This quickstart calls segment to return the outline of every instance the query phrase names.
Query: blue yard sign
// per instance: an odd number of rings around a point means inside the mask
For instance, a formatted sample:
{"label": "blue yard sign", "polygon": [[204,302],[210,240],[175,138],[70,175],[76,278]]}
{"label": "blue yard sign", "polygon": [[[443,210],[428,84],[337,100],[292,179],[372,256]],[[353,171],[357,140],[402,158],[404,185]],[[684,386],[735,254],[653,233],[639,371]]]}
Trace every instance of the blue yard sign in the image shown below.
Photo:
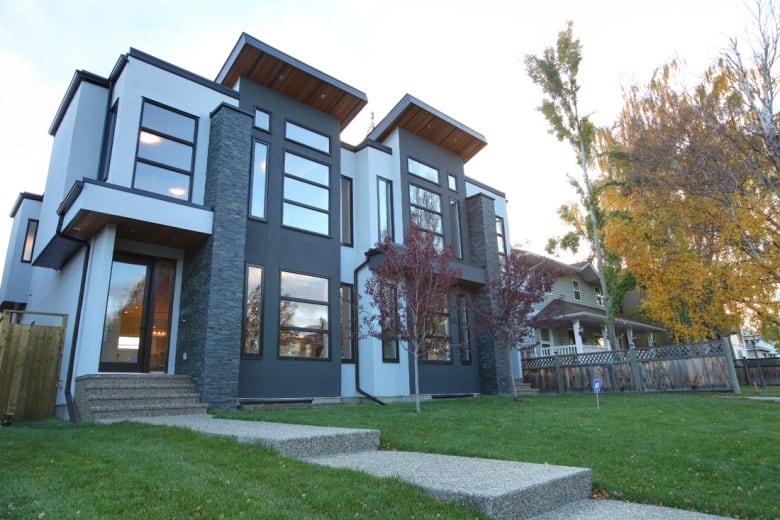
{"label": "blue yard sign", "polygon": [[596,396],[597,406],[597,410],[601,409],[600,408],[599,401],[599,394],[601,390],[601,383],[599,378],[593,378],[593,390]]}

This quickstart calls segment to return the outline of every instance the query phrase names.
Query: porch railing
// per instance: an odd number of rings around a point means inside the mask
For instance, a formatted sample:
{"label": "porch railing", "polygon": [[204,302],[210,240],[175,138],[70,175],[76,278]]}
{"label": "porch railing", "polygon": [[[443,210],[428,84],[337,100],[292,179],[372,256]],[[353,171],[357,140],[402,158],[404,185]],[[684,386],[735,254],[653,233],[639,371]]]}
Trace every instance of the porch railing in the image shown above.
{"label": "porch railing", "polygon": [[562,345],[547,347],[542,347],[537,350],[532,350],[531,358],[541,357],[545,357],[557,355],[563,355],[580,354],[605,352],[609,350],[605,347],[596,345],[583,344],[581,350],[578,350],[577,345]]}

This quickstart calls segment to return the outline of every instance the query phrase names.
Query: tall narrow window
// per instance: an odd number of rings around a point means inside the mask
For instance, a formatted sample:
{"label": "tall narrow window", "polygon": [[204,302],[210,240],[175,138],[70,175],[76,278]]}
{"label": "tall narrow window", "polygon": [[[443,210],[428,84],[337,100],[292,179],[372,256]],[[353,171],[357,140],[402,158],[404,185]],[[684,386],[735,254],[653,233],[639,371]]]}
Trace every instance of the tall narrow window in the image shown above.
{"label": "tall narrow window", "polygon": [[329,282],[327,278],[282,271],[280,289],[280,311],[279,356],[285,358],[306,358],[329,359]]}
{"label": "tall narrow window", "polygon": [[426,341],[425,351],[419,360],[433,362],[450,362],[452,358],[451,353],[450,333],[449,324],[449,313],[446,304],[443,304],[441,312],[437,313],[433,326],[433,333]]}
{"label": "tall narrow window", "polygon": [[378,241],[382,241],[387,237],[394,240],[393,205],[392,182],[382,178],[377,178],[378,208]]}
{"label": "tall narrow window", "polygon": [[262,326],[263,322],[262,309],[262,300],[263,290],[262,286],[263,278],[263,268],[258,266],[248,265],[246,273],[245,304],[244,337],[243,346],[243,354],[251,356],[262,356],[263,352],[262,343]]}
{"label": "tall narrow window", "polygon": [[[396,363],[400,361],[399,352],[399,344],[392,330],[385,328],[383,328],[381,332],[382,354],[382,358],[383,362]],[[399,313],[394,308],[392,319],[394,322],[400,319]],[[397,293],[394,289],[392,296],[393,300],[397,300]]]}
{"label": "tall narrow window", "polygon": [[137,157],[133,184],[135,188],[189,201],[191,186],[191,177],[193,172],[196,128],[196,119],[192,116],[166,108],[148,101],[144,101],[142,111],[141,124],[138,140]]}
{"label": "tall narrow window", "polygon": [[460,223],[459,201],[455,199],[450,199],[449,208],[449,212],[452,241],[455,257],[459,259],[463,259],[463,253]]}
{"label": "tall narrow window", "polygon": [[283,224],[292,227],[328,236],[329,230],[329,195],[330,173],[329,166],[286,151],[285,156],[284,181]]}
{"label": "tall narrow window", "polygon": [[497,216],[496,219],[497,248],[499,256],[499,261],[502,271],[506,266],[506,243],[504,222],[503,218]]}
{"label": "tall narrow window", "polygon": [[341,358],[342,362],[353,362],[356,336],[355,321],[355,317],[356,311],[353,305],[353,286],[348,284],[341,284],[340,289],[340,305]]}
{"label": "tall narrow window", "polygon": [[457,179],[454,175],[448,174],[447,179],[448,177],[448,186],[449,190],[456,192],[458,191],[457,186]]}
{"label": "tall narrow window", "polygon": [[31,219],[28,220],[24,244],[22,254],[21,261],[25,263],[30,263],[32,260],[38,224],[38,220]]}
{"label": "tall narrow window", "polygon": [[579,281],[575,280],[572,280],[573,290],[574,299],[579,301],[580,299],[581,301],[581,293]]}
{"label": "tall narrow window", "polygon": [[254,144],[253,154],[250,202],[250,213],[252,217],[265,218],[265,214],[267,183],[267,173],[268,145],[259,141],[255,141]]}
{"label": "tall narrow window", "polygon": [[594,286],[594,290],[597,304],[601,306],[604,306],[604,299],[602,291],[600,286]]}
{"label": "tall narrow window", "polygon": [[471,364],[472,358],[471,352],[470,329],[469,331],[470,326],[468,318],[468,312],[466,296],[462,294],[458,296],[457,303],[458,319],[460,346],[460,356],[461,364]]}
{"label": "tall narrow window", "polygon": [[341,177],[341,244],[351,246],[353,241],[352,200],[352,179],[345,177]]}
{"label": "tall narrow window", "polygon": [[433,236],[434,243],[439,250],[443,249],[444,239],[443,241],[442,207],[441,195],[410,183],[409,188],[411,220],[423,230]]}

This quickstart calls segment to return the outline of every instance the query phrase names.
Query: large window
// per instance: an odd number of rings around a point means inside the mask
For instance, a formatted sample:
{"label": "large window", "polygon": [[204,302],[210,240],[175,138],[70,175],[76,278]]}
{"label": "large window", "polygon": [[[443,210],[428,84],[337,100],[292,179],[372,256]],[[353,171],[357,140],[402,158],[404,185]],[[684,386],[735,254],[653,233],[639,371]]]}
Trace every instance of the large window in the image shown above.
{"label": "large window", "polygon": [[353,289],[352,285],[346,284],[341,284],[340,289],[340,317],[341,321],[340,325],[341,347],[341,360],[344,362],[354,362],[354,352],[356,340],[356,325],[355,320],[356,310],[353,304]]}
{"label": "large window", "polygon": [[449,208],[449,212],[452,242],[455,257],[459,259],[463,259],[463,252],[461,231],[460,224],[460,212],[458,199],[450,199]]}
{"label": "large window", "polygon": [[341,244],[351,246],[353,242],[352,195],[352,179],[347,177],[341,177],[341,181],[340,185],[341,191]]}
{"label": "large window", "polygon": [[283,225],[325,235],[329,235],[329,183],[330,175],[329,166],[286,151],[285,155],[284,182]]}
{"label": "large window", "polygon": [[449,326],[449,313],[445,304],[442,311],[436,315],[430,339],[426,340],[425,351],[419,359],[431,362],[451,362],[451,350]]}
{"label": "large window", "polygon": [[573,291],[574,299],[579,301],[580,299],[581,301],[581,291],[579,281],[575,280],[572,280]]}
{"label": "large window", "polygon": [[259,266],[248,265],[246,273],[245,302],[244,335],[243,344],[243,354],[251,356],[262,356],[263,352],[262,336],[263,312],[262,300],[263,292],[263,268]]}
{"label": "large window", "polygon": [[38,224],[38,220],[31,219],[28,220],[24,244],[22,254],[21,261],[25,263],[30,263],[32,260]]}
{"label": "large window", "polygon": [[442,204],[441,196],[438,194],[418,186],[411,184],[409,186],[411,221],[426,232],[432,234],[434,243],[440,251],[443,247]]}
{"label": "large window", "polygon": [[408,173],[427,180],[435,184],[439,184],[439,170],[411,158],[408,158]]}
{"label": "large window", "polygon": [[285,135],[286,139],[299,143],[327,154],[330,154],[330,140],[328,136],[303,127],[287,120],[285,128]]}
{"label": "large window", "polygon": [[268,145],[259,141],[254,141],[250,202],[250,214],[255,217],[261,218],[265,218],[266,199],[267,187],[267,177]]}
{"label": "large window", "polygon": [[192,116],[160,106],[149,101],[144,101],[142,110],[141,125],[139,133],[135,175],[133,184],[135,188],[189,201],[194,158],[196,127],[196,119]]}
{"label": "large window", "polygon": [[306,358],[329,359],[329,282],[327,278],[282,271],[281,277],[279,357],[288,358]]}
{"label": "large window", "polygon": [[377,178],[378,208],[378,241],[381,242],[387,237],[394,240],[393,207],[392,182],[382,178]]}

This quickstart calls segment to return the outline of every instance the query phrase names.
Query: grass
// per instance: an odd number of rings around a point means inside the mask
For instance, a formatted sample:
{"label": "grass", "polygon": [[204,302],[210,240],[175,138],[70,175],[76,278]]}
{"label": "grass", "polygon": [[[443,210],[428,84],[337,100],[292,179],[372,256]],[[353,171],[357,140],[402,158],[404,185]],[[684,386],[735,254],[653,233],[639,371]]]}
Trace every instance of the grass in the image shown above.
{"label": "grass", "polygon": [[[251,412],[218,412],[223,417],[381,429],[384,449],[412,450],[593,468],[594,488],[601,494],[615,498],[743,518],[780,519],[780,405],[715,394],[601,394],[599,412],[593,395],[538,396],[515,403],[503,397],[424,402],[422,414],[415,414],[412,402],[381,407],[374,404]],[[184,430],[126,423],[108,425],[78,424],[49,420],[0,428],[0,518],[329,518],[481,518],[477,513],[437,502],[412,486],[396,480],[379,480],[357,473],[311,465],[224,438],[204,436]],[[746,387],[744,395],[780,395],[780,388],[756,391]]]}
{"label": "grass", "polygon": [[31,423],[18,423],[0,430],[0,518],[19,519],[110,518],[262,518],[285,519],[400,518],[483,518],[476,513],[438,502],[413,486],[397,480],[379,480],[356,472],[335,470],[285,458],[260,448],[241,444],[226,438],[210,437],[178,429],[126,423],[109,425],[79,424],[49,420]]}
{"label": "grass", "polygon": [[[402,403],[385,406],[369,405],[248,412],[219,412],[223,417],[381,429],[383,448],[503,459],[593,468],[594,490],[601,496],[740,518],[780,519],[780,403],[731,398],[731,394],[669,393],[663,394],[601,394],[598,412],[594,395],[536,396],[515,403],[504,397],[425,402],[420,416],[414,413],[413,404]],[[743,396],[780,395],[780,388],[755,390],[745,387]]]}

